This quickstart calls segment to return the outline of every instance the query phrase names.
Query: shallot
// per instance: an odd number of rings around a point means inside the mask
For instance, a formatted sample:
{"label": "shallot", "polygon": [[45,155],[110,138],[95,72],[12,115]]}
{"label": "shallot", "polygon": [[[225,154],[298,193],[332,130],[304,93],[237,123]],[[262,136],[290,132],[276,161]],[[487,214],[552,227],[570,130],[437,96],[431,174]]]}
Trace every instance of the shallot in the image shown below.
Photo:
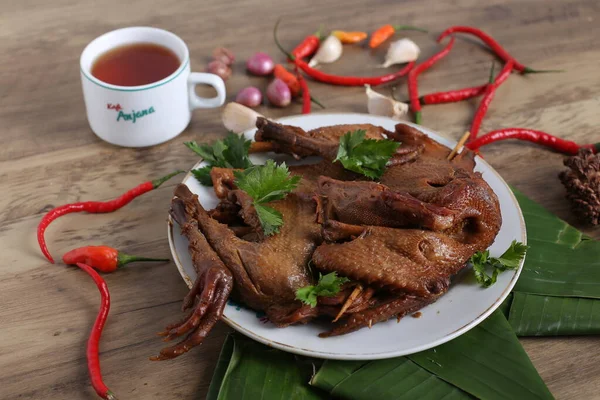
{"label": "shallot", "polygon": [[209,63],[207,68],[207,72],[214,74],[222,78],[223,80],[227,80],[231,75],[232,71],[230,67],[221,61],[215,60],[214,60]]}
{"label": "shallot", "polygon": [[267,54],[262,52],[258,52],[249,59],[246,64],[248,70],[251,74],[259,76],[265,76],[271,74],[274,68],[274,62],[272,58]]}
{"label": "shallot", "polygon": [[387,52],[385,61],[382,67],[386,68],[392,65],[405,63],[415,61],[418,57],[420,53],[420,48],[410,39],[405,38],[394,42],[390,44]]}
{"label": "shallot", "polygon": [[393,119],[400,120],[400,117],[406,114],[409,108],[408,104],[397,101],[372,90],[370,85],[365,85],[367,97],[368,97],[367,107],[370,114],[379,115],[390,117]]}
{"label": "shallot", "polygon": [[285,82],[280,79],[276,78],[269,84],[266,90],[266,95],[270,103],[275,106],[280,107],[285,107],[289,105],[292,97],[291,92],[289,88]]}
{"label": "shallot", "polygon": [[213,59],[221,62],[228,66],[232,65],[235,59],[233,53],[229,50],[223,47],[218,47],[220,48],[216,48],[213,52]]}
{"label": "shallot", "polygon": [[343,49],[342,42],[334,35],[330,35],[320,44],[319,48],[316,53],[310,61],[308,65],[311,67],[314,67],[319,64],[330,63],[334,62],[340,58],[342,54]]}
{"label": "shallot", "polygon": [[255,87],[251,86],[245,88],[238,92],[235,101],[239,103],[248,107],[256,107],[260,105],[262,101],[262,94],[260,90]]}

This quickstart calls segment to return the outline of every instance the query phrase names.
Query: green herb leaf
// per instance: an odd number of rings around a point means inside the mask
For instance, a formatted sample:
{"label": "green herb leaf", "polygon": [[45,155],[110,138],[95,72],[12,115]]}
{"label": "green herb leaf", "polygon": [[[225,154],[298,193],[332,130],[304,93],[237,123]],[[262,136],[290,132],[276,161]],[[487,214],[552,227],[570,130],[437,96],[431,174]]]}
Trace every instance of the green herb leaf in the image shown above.
{"label": "green herb leaf", "polygon": [[296,291],[296,299],[300,300],[304,303],[314,308],[317,304],[317,296],[325,296],[330,297],[339,293],[342,284],[349,281],[349,279],[345,277],[338,277],[335,271],[325,275],[320,274],[318,284],[316,285],[311,285],[301,288]]}
{"label": "green herb leaf", "polygon": [[268,160],[265,165],[259,165],[250,167],[243,171],[234,171],[235,183],[238,188],[245,191],[253,200],[253,204],[256,210],[265,235],[269,236],[278,232],[283,223],[283,218],[280,212],[270,207],[263,206],[264,203],[282,199],[296,187],[301,178],[298,176],[290,177],[289,171],[285,163],[277,166],[273,160]]}
{"label": "green herb leaf", "polygon": [[248,168],[253,165],[248,156],[251,144],[251,140],[246,140],[244,136],[230,132],[226,138],[223,141],[225,148],[222,153],[224,158],[231,166],[231,168]]}
{"label": "green herb leaf", "polygon": [[205,166],[198,169],[195,169],[191,171],[194,176],[202,185],[209,186],[213,186],[211,177],[210,176],[210,172],[212,168],[212,166]]}
{"label": "green herb leaf", "polygon": [[268,160],[265,165],[251,167],[243,171],[234,171],[235,179],[235,183],[237,187],[243,190],[253,198],[254,202],[260,204],[282,199],[297,186],[301,178],[298,176],[290,177],[289,171],[285,163],[277,166],[273,160]]}
{"label": "green herb leaf", "polygon": [[377,179],[381,177],[389,160],[400,145],[399,143],[389,140],[383,140],[365,139],[366,130],[355,130],[357,131],[347,133],[341,138],[336,159],[334,161],[340,161],[346,169],[362,174],[372,179]]}
{"label": "green herb leaf", "polygon": [[511,244],[507,250],[497,259],[493,259],[495,263],[499,264],[498,268],[505,268],[501,271],[508,269],[517,269],[521,261],[524,257],[526,252],[529,247],[520,242],[513,240]]}
{"label": "green herb leaf", "polygon": [[[194,175],[203,185],[212,186],[212,182],[209,176],[207,179],[208,174],[213,167],[232,168],[248,168],[253,165],[249,158],[248,154],[251,142],[242,136],[230,132],[224,139],[215,141],[212,145],[206,144],[199,144],[194,141],[184,143],[189,149],[193,151],[201,157],[208,163],[208,166],[198,169],[203,171],[198,174],[194,173]],[[203,169],[207,168],[208,172]]]}
{"label": "green herb leaf", "polygon": [[283,224],[282,214],[278,211],[270,207],[255,203],[254,204],[255,208],[258,216],[265,235],[269,236],[279,232],[280,228]]}
{"label": "green herb leaf", "polygon": [[[486,288],[492,285],[496,282],[498,274],[508,269],[514,269],[518,268],[520,262],[523,258],[528,248],[529,247],[515,240],[514,239],[509,247],[499,258],[491,257],[489,255],[489,251],[477,252],[471,257],[470,261],[473,265],[473,269],[477,282]],[[488,267],[492,267],[492,275],[490,276],[485,272]]]}

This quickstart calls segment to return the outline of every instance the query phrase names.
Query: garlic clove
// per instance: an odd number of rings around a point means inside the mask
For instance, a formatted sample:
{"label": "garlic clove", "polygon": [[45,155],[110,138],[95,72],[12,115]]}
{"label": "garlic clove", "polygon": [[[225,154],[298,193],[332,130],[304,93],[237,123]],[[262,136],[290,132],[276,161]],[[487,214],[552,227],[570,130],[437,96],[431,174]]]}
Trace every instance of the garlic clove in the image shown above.
{"label": "garlic clove", "polygon": [[405,38],[394,42],[390,44],[387,52],[385,61],[382,67],[386,68],[392,65],[405,63],[415,61],[418,57],[420,53],[420,49],[415,42],[409,39]]}
{"label": "garlic clove", "polygon": [[342,54],[343,48],[341,41],[334,35],[330,35],[320,44],[319,48],[308,64],[310,67],[314,67],[319,64],[330,63],[334,62],[340,58]]}
{"label": "garlic clove", "polygon": [[256,121],[258,117],[262,117],[262,115],[251,109],[238,103],[230,102],[224,108],[221,116],[223,124],[227,130],[240,134],[256,127]]}
{"label": "garlic clove", "polygon": [[409,108],[408,104],[397,101],[372,90],[370,85],[365,85],[367,97],[367,106],[369,114],[379,115],[389,117],[396,120],[400,120],[402,116],[407,114]]}

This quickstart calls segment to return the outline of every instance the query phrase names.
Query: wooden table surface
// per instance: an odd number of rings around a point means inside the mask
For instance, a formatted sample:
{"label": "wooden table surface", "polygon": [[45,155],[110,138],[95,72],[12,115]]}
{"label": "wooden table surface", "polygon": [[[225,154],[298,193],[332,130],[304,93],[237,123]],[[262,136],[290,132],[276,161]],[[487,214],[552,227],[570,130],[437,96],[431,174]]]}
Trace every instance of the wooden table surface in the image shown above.
{"label": "wooden table surface", "polygon": [[[406,33],[420,45],[424,57],[436,52],[435,35],[449,25],[466,24],[483,28],[499,40],[521,61],[536,68],[565,69],[566,73],[523,76],[513,75],[499,91],[481,130],[513,126],[537,128],[580,142],[598,141],[600,81],[598,77],[600,3],[594,0],[394,1],[367,2],[359,1],[201,1],[145,0],[92,2],[65,0],[48,2],[0,0],[0,231],[0,398],[5,399],[93,399],[86,368],[85,343],[100,300],[92,281],[76,268],[50,264],[40,255],[34,230],[44,212],[57,205],[87,199],[110,199],[142,181],[192,166],[198,158],[183,146],[184,140],[211,141],[224,135],[219,109],[196,111],[188,130],[168,143],[147,149],[117,148],[98,139],[88,127],[81,90],[78,61],[84,46],[102,33],[125,26],[146,25],[172,30],[186,41],[190,49],[192,70],[203,70],[214,47],[228,46],[237,56],[233,77],[227,83],[229,100],[241,88],[249,84],[265,87],[268,80],[245,75],[244,60],[259,49],[279,58],[270,33],[277,18],[284,15],[280,38],[288,48],[319,27],[368,31],[387,23],[408,23],[429,28],[431,34]],[[204,399],[219,351],[229,328],[220,322],[201,348],[171,362],[148,362],[163,346],[154,333],[180,317],[181,300],[188,290],[173,264],[132,266],[106,277],[112,296],[112,309],[102,342],[101,358],[106,382],[122,399]],[[171,194],[177,179],[134,201],[126,209],[107,215],[72,215],[55,222],[47,232],[50,250],[56,258],[71,248],[89,244],[108,244],[127,252],[151,256],[170,257],[165,222]],[[600,399],[600,339],[596,337],[565,337],[521,340],[552,393],[559,399]],[[556,174],[562,169],[562,156],[525,144],[503,143],[485,149],[485,157],[508,182],[567,221],[598,239],[600,230],[582,227],[572,216]],[[474,41],[458,40],[452,54],[420,80],[423,93],[485,83],[493,57]],[[477,101],[424,108],[424,124],[456,140],[468,128]],[[342,88],[309,82],[315,96],[327,105],[328,111],[367,112],[363,88]],[[374,66],[383,59],[384,49],[373,54],[360,48],[346,47],[342,61],[322,69],[347,74],[381,72]],[[263,108],[259,111],[274,117],[300,113],[300,104],[281,110]],[[407,96],[404,80],[398,86],[400,96]]]}

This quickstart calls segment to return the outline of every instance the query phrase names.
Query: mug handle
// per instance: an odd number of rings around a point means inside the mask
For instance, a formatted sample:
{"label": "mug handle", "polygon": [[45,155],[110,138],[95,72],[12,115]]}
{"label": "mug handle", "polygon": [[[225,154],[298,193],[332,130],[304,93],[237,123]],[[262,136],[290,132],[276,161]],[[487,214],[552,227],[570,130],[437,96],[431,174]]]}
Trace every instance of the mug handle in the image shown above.
{"label": "mug handle", "polygon": [[[224,82],[218,75],[207,73],[190,73],[188,80],[190,107],[191,109],[204,108],[213,108],[218,107],[224,104],[226,95],[226,91]],[[197,84],[207,84],[213,87],[217,91],[217,96],[210,98],[205,98],[198,96],[195,92],[195,88]]]}

